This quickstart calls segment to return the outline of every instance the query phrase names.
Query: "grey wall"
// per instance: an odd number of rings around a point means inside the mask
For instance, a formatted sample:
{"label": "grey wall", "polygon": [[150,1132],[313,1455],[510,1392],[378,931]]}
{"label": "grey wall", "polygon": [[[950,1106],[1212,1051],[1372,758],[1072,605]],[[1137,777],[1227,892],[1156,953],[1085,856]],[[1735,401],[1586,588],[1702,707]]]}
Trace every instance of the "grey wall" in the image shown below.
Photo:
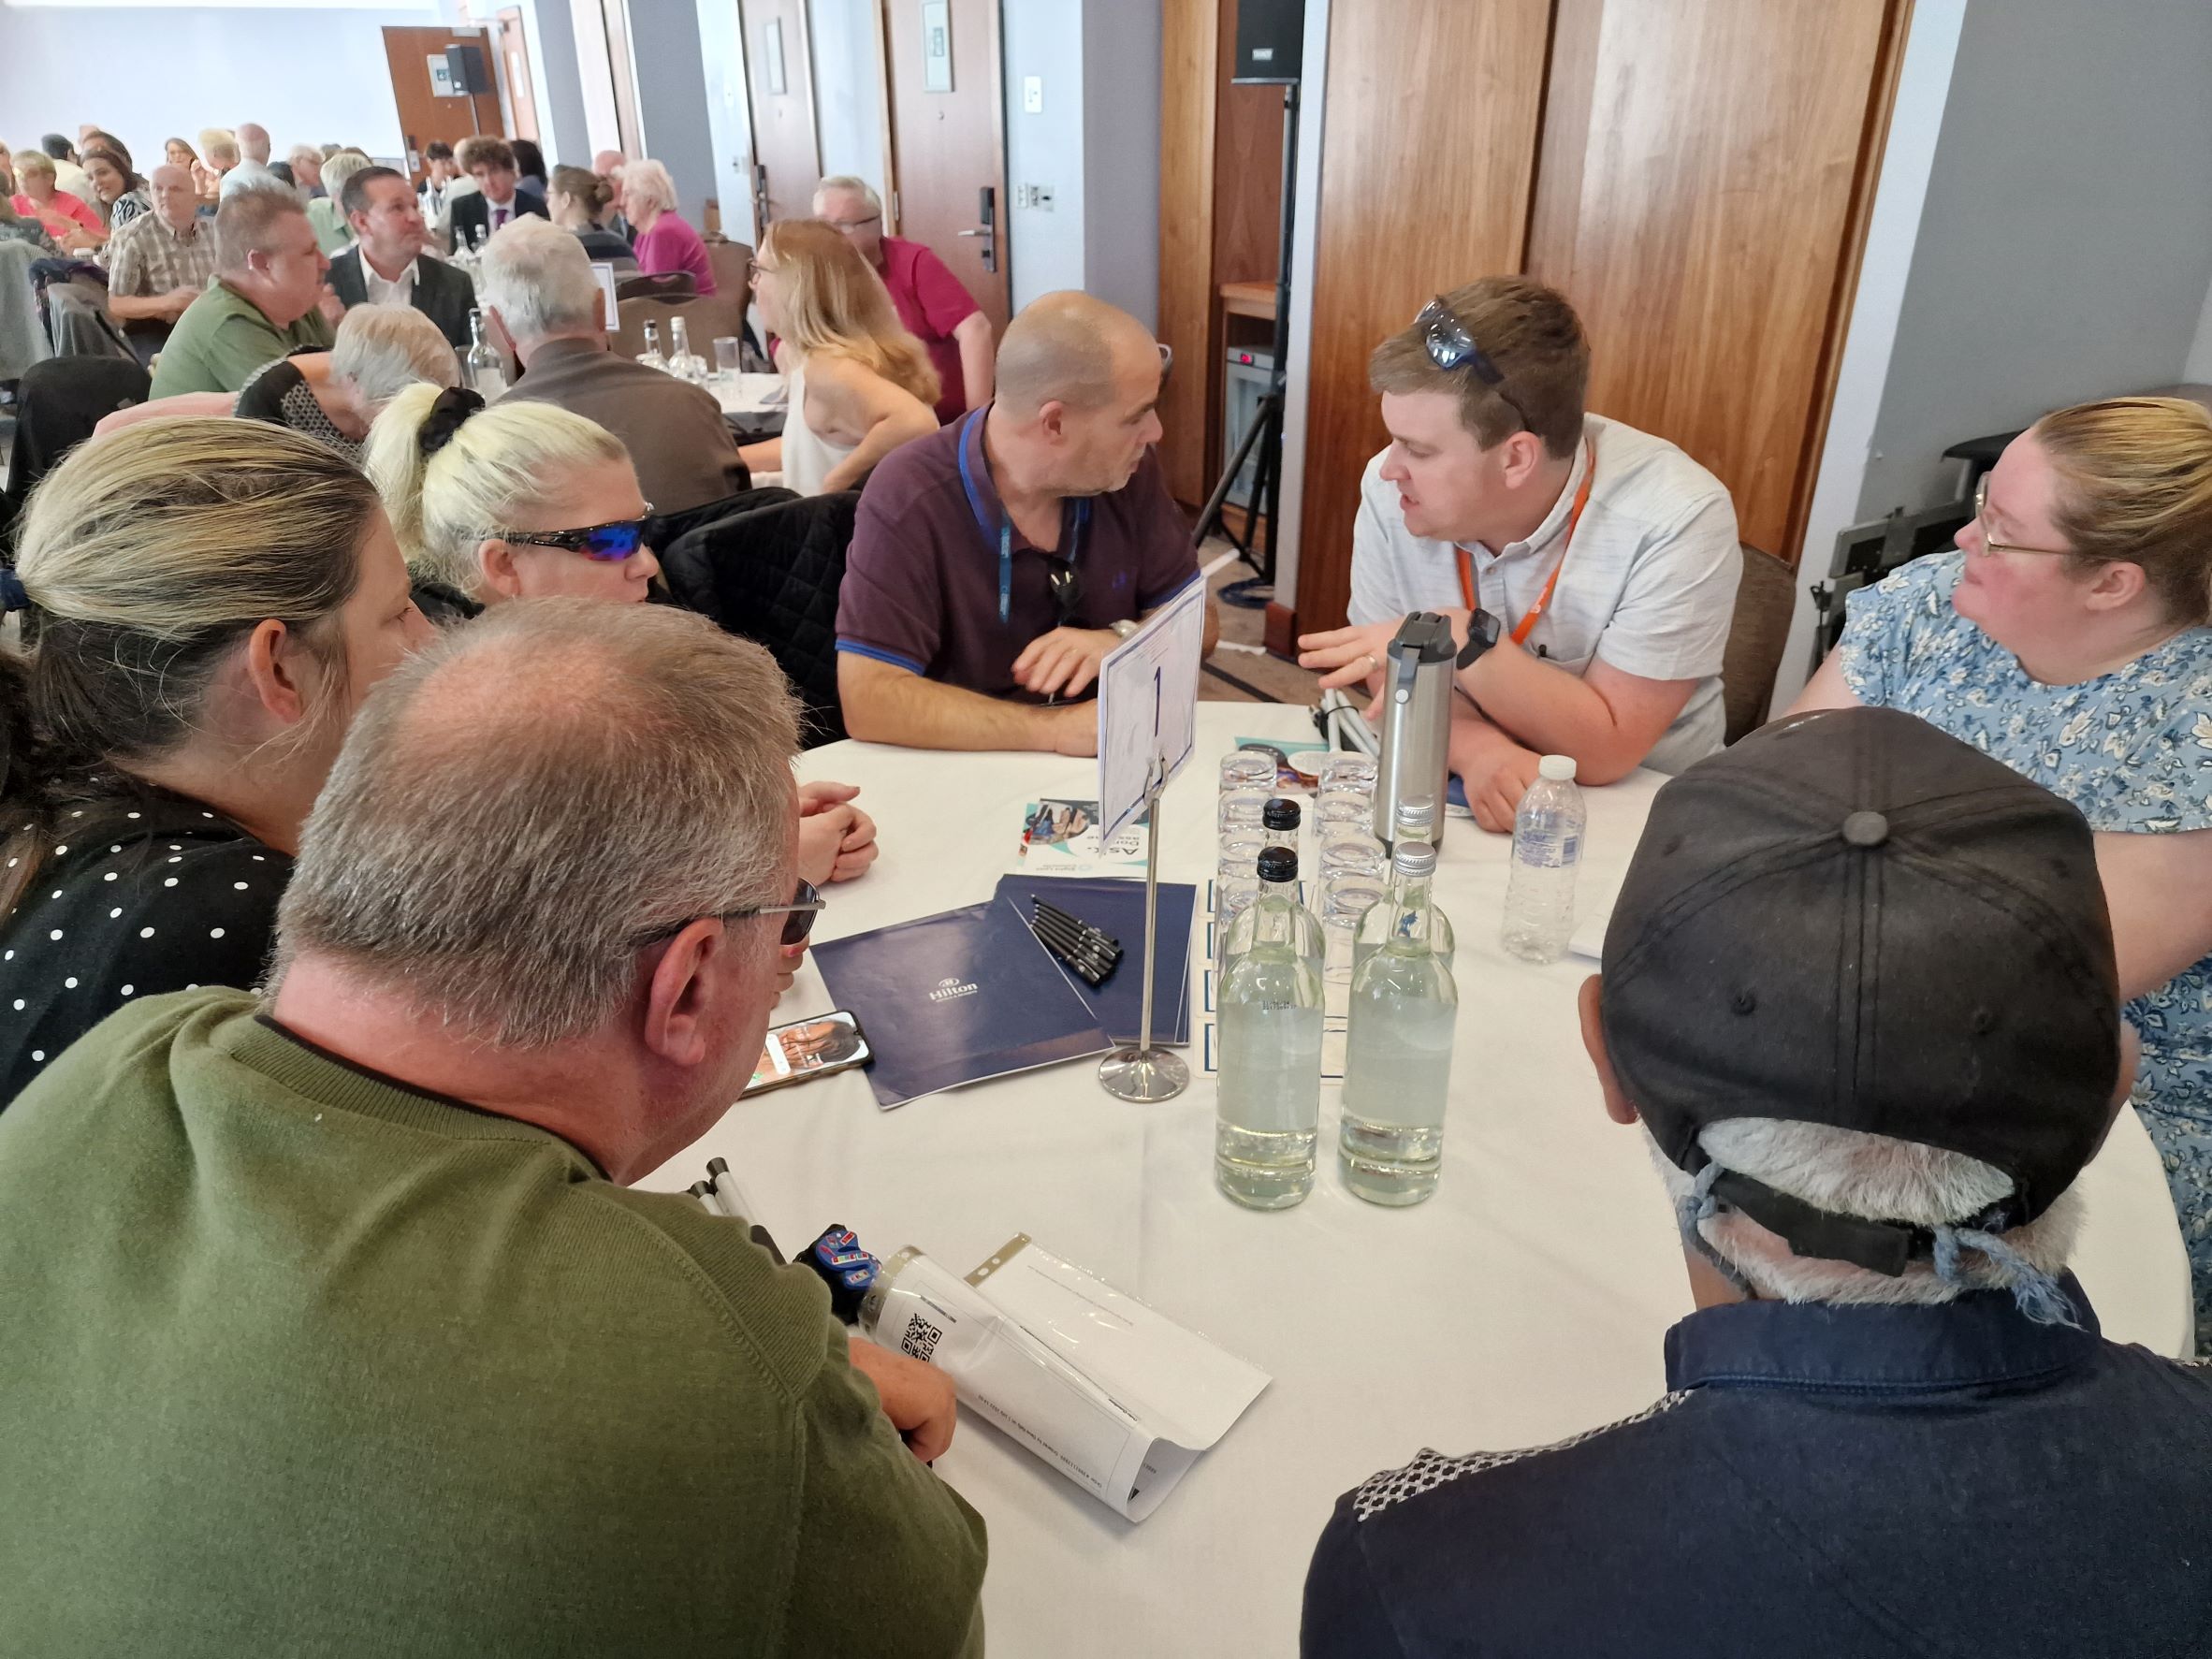
{"label": "grey wall", "polygon": [[0,7],[0,137],[16,145],[53,130],[74,138],[80,123],[95,121],[125,141],[141,170],[161,161],[164,138],[254,120],[269,129],[278,158],[294,143],[349,142],[387,160],[400,155],[402,143],[381,34],[383,26],[436,26],[451,19],[454,7],[433,1],[420,6],[376,8],[181,7],[99,8]]}
{"label": "grey wall", "polygon": [[1952,466],[1938,459],[1943,447],[1963,438],[2026,426],[2049,407],[2181,380],[2197,342],[2212,272],[2212,5],[2169,0],[1972,0],[1966,13],[1858,508],[1863,518],[1936,502]]}
{"label": "grey wall", "polygon": [[[1157,319],[1161,0],[1002,0],[1012,300],[1017,310],[1042,292],[1082,288],[1125,308],[1152,327]],[[1043,109],[1032,115],[1024,109],[1024,82],[1029,75],[1041,78]],[[1046,185],[1055,196],[1051,210],[1022,206],[1024,185]]]}
{"label": "grey wall", "polygon": [[672,0],[630,0],[627,10],[633,56],[636,70],[640,124],[646,154],[665,164],[677,189],[682,215],[696,228],[705,229],[704,203],[709,196],[722,199],[725,210],[735,207],[718,175],[713,126],[709,117],[699,18],[693,6]]}
{"label": "grey wall", "polygon": [[822,174],[860,176],[880,194],[885,190],[883,144],[884,99],[877,64],[875,0],[811,0],[809,45],[814,80],[816,120]]}
{"label": "grey wall", "polygon": [[1086,0],[1084,23],[1084,201],[1086,289],[1156,327],[1157,312],[1162,17],[1160,0]]}
{"label": "grey wall", "polygon": [[523,14],[525,33],[531,53],[531,70],[541,130],[541,143],[551,165],[570,164],[589,167],[591,149],[586,124],[573,22],[565,0],[515,0]]}
{"label": "grey wall", "polygon": [[757,245],[746,162],[750,149],[749,107],[736,0],[696,0],[696,18],[701,45],[700,71],[703,76],[716,185],[724,233],[732,240]]}

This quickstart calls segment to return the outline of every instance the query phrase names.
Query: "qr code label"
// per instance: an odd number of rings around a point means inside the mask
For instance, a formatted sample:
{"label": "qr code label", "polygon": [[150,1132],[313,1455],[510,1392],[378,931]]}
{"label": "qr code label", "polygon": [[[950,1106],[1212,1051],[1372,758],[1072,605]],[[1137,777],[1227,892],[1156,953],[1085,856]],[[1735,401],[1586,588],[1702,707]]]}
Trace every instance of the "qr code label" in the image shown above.
{"label": "qr code label", "polygon": [[941,1330],[917,1313],[910,1313],[898,1345],[901,1350],[911,1357],[925,1362],[930,1361],[942,1333]]}

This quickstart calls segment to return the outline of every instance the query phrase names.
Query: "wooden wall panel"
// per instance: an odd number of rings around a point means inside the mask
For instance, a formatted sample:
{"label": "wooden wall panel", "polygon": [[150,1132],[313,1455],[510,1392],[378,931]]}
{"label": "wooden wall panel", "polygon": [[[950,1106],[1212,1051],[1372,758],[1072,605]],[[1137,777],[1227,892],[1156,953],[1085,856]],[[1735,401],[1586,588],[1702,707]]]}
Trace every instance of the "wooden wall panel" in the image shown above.
{"label": "wooden wall panel", "polygon": [[1273,85],[1237,85],[1229,80],[1235,67],[1234,44],[1237,7],[1231,0],[1219,5],[1217,116],[1215,137],[1215,282],[1274,282],[1280,260],[1280,213],[1284,88]]}
{"label": "wooden wall panel", "polygon": [[1165,434],[1158,449],[1170,491],[1180,502],[1203,502],[1212,481],[1205,475],[1207,360],[1213,316],[1214,157],[1219,65],[1219,0],[1163,0],[1158,339],[1173,348],[1178,361],[1159,407]]}
{"label": "wooden wall panel", "polygon": [[1331,13],[1308,414],[1297,594],[1297,625],[1304,631],[1342,625],[1349,587],[1351,539],[1362,469],[1388,440],[1366,378],[1366,358],[1384,336],[1405,326],[1435,293],[1483,275],[1521,269],[1545,76],[1551,0],[1366,0],[1352,6],[1339,0]]}
{"label": "wooden wall panel", "polygon": [[1674,441],[1731,487],[1743,539],[1795,563],[1834,372],[1834,337],[1841,332],[1886,112],[1903,0],[1558,0],[1549,93],[1527,255],[1529,273],[1564,290],[1581,314],[1594,344],[1590,407]]}

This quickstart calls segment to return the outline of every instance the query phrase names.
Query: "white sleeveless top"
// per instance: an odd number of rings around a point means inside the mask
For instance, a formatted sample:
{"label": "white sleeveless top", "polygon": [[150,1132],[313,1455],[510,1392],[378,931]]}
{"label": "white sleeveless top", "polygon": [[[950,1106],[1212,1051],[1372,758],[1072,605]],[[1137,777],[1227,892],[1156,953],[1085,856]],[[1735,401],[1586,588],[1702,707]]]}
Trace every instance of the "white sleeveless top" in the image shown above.
{"label": "white sleeveless top", "polygon": [[790,372],[784,429],[781,437],[781,486],[806,495],[823,493],[826,475],[858,446],[834,444],[818,434],[807,424],[805,367],[802,361]]}

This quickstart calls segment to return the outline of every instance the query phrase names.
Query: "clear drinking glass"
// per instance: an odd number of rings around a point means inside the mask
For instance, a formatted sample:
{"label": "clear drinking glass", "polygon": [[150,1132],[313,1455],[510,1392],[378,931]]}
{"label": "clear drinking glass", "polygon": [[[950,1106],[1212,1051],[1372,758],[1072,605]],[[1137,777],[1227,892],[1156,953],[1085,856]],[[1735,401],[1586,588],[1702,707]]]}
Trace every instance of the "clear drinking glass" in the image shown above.
{"label": "clear drinking glass", "polygon": [[716,337],[713,342],[717,375],[723,379],[734,379],[741,371],[741,357],[742,341],[737,337]]}
{"label": "clear drinking glass", "polygon": [[1323,793],[1340,791],[1371,796],[1376,785],[1378,773],[1376,760],[1362,754],[1345,752],[1332,754],[1322,764],[1317,790]]}
{"label": "clear drinking glass", "polygon": [[1219,767],[1219,788],[1222,793],[1258,791],[1264,796],[1273,793],[1278,769],[1273,757],[1256,750],[1239,749],[1222,757]]}
{"label": "clear drinking glass", "polygon": [[1324,841],[1332,839],[1332,827],[1355,827],[1366,832],[1372,827],[1373,808],[1371,796],[1340,791],[1322,793],[1316,805],[1315,816],[1318,834]]}
{"label": "clear drinking glass", "polygon": [[1218,798],[1217,826],[1225,835],[1232,830],[1250,831],[1256,837],[1262,825],[1262,819],[1269,795],[1255,790],[1239,789],[1222,793]]}
{"label": "clear drinking glass", "polygon": [[1388,868],[1388,856],[1380,842],[1365,833],[1346,832],[1337,834],[1323,841],[1319,855],[1319,875],[1324,880],[1336,876],[1369,876],[1380,880]]}
{"label": "clear drinking glass", "polygon": [[1352,978],[1354,941],[1360,920],[1387,895],[1387,877],[1380,869],[1325,878],[1321,886],[1320,912],[1325,938],[1324,982],[1348,986]]}

